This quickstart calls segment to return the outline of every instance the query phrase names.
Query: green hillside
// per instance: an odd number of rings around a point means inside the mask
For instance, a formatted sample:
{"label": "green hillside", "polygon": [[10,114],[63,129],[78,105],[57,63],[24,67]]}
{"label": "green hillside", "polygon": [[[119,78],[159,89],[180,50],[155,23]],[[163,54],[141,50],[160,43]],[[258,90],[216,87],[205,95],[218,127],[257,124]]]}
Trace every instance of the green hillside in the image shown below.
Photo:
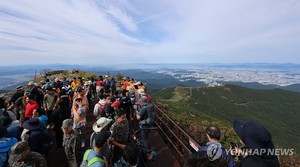
{"label": "green hillside", "polygon": [[[295,148],[298,153],[300,150],[300,97],[300,93],[291,92],[277,89],[271,90],[259,90],[230,85],[220,87],[193,88],[187,87],[177,87],[168,89],[164,89],[153,94],[152,95],[157,102],[165,105],[171,116],[179,122],[183,122],[190,123],[194,121],[200,125],[206,126],[211,123],[216,124],[222,127],[222,130],[230,128],[234,119],[252,120],[259,122],[269,129],[273,136],[273,140],[278,147]],[[229,133],[232,133],[232,129],[230,129]]]}

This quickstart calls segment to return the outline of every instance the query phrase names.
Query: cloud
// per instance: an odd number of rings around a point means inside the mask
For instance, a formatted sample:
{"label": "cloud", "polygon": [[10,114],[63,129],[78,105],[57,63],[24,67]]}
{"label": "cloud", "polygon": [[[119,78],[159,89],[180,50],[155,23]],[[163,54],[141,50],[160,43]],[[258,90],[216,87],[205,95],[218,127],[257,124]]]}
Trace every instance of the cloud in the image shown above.
{"label": "cloud", "polygon": [[207,1],[199,1],[193,0],[188,2],[165,0],[142,1],[136,0],[129,1],[125,0],[87,0],[83,1],[73,0],[33,0],[29,1],[23,0],[3,1],[0,5],[0,54],[5,57],[0,65],[10,64],[33,63],[45,64],[52,63],[71,63],[75,61],[86,64],[105,64],[138,62],[161,63],[230,62],[267,62],[274,63],[287,62],[300,63],[299,52],[300,31],[299,12],[300,2],[289,0],[284,1],[276,0],[267,0],[239,1],[235,0],[221,1],[217,0]]}

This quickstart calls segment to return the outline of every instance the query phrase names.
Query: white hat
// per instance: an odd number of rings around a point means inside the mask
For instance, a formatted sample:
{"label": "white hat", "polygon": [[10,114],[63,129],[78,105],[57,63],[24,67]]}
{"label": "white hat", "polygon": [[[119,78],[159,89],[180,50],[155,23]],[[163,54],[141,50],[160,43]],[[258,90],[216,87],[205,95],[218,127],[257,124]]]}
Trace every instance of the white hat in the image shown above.
{"label": "white hat", "polygon": [[145,89],[138,89],[138,93],[141,95],[146,95],[145,91],[143,90]]}
{"label": "white hat", "polygon": [[141,82],[137,82],[133,85],[141,85]]}
{"label": "white hat", "polygon": [[34,85],[34,81],[30,81],[28,84],[28,86],[30,86]]}
{"label": "white hat", "polygon": [[99,132],[109,124],[112,120],[113,119],[104,118],[106,117],[102,117],[100,118],[93,124],[93,128],[94,132]]}

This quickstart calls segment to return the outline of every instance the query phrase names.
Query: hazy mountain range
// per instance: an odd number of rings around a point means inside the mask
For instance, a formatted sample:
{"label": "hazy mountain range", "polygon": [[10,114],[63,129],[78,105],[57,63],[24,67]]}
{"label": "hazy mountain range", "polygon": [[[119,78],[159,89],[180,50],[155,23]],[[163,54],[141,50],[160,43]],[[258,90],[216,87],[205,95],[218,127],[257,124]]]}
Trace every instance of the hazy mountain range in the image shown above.
{"label": "hazy mountain range", "polygon": [[176,86],[183,86],[198,87],[211,85],[211,83],[240,85],[245,87],[259,89],[272,89],[276,88],[300,92],[300,65],[296,64],[264,64],[258,63],[260,64],[130,64],[123,64],[106,66],[94,65],[87,66],[79,65],[54,64],[50,65],[35,65],[13,66],[0,66],[0,91],[5,91],[13,89],[18,85],[22,85],[32,79],[37,75],[46,70],[66,70],[79,69],[104,75],[108,74],[113,75],[121,74],[127,76],[140,80],[148,84],[150,91]]}

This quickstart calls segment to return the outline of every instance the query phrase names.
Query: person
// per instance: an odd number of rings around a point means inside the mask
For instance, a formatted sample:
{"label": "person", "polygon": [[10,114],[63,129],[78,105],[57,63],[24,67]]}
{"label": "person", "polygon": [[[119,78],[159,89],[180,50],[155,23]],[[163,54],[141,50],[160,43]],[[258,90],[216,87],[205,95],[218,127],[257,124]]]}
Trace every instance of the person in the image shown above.
{"label": "person", "polygon": [[22,105],[22,98],[24,94],[24,90],[23,86],[19,86],[16,88],[16,92],[14,93],[9,101],[9,105],[10,104],[8,108],[8,110],[10,110],[14,108],[14,107],[16,108],[15,112],[16,112],[17,119],[20,120],[20,112]]}
{"label": "person", "polygon": [[92,128],[94,132],[91,134],[90,139],[90,146],[92,149],[95,145],[95,134],[100,132],[103,131],[109,131],[110,126],[113,121],[113,120],[108,118],[102,117],[100,118],[93,124]]}
{"label": "person", "polygon": [[274,152],[274,145],[272,141],[272,137],[269,131],[264,127],[256,122],[250,121],[234,120],[233,125],[233,127],[235,131],[239,137],[241,142],[246,148],[250,150],[247,155],[236,164],[237,167],[254,167],[252,166],[259,167],[280,167],[279,162],[277,157]]}
{"label": "person", "polygon": [[58,108],[55,109],[52,114],[51,117],[52,122],[51,123],[51,130],[52,128],[55,134],[56,146],[58,149],[62,147],[63,137],[63,133],[61,129],[62,123],[62,122],[68,117],[64,116],[64,111],[63,106],[64,108],[64,104],[63,100],[59,100],[58,104]]}
{"label": "person", "polygon": [[98,103],[95,104],[94,108],[93,115],[96,116],[97,121],[100,117],[104,117],[105,116],[105,112],[106,100],[103,94],[104,93],[99,93],[98,96],[99,100]]}
{"label": "person", "polygon": [[88,149],[84,154],[83,160],[81,164],[81,166],[96,167],[103,167],[108,166],[108,159],[107,161],[105,157],[103,157],[103,150],[105,150],[106,149],[107,141],[111,134],[109,131],[102,131],[100,132],[95,134],[95,142],[96,140],[94,147],[91,148],[93,149]]}
{"label": "person", "polygon": [[135,166],[139,167],[150,166],[150,161],[154,161],[156,159],[157,153],[154,151],[150,150],[146,150],[143,146],[133,142],[132,143],[128,143],[123,149],[123,154],[120,160],[114,164],[114,167],[128,167]]}
{"label": "person", "polygon": [[[204,145],[199,148],[199,151],[202,152],[206,152],[208,156],[208,158],[212,161],[217,161],[221,162],[219,163],[220,165],[224,164],[224,166],[234,167],[234,162],[232,157],[229,153],[225,148],[221,146],[220,142],[221,132],[219,128],[211,125],[206,128],[206,136],[208,140],[208,142]],[[215,152],[216,154],[213,153]]]}
{"label": "person", "polygon": [[133,106],[131,102],[131,100],[129,96],[129,92],[127,91],[122,91],[122,96],[120,102],[121,103],[120,107],[124,109],[122,110],[125,110],[127,118],[127,120],[131,121],[131,115]]}
{"label": "person", "polygon": [[12,146],[16,143],[17,143],[17,139],[12,137],[13,138],[8,138],[4,136],[7,134],[7,130],[6,127],[4,127],[0,125],[0,165],[1,167],[3,166],[7,166],[8,164],[8,159],[10,154],[10,150]]}
{"label": "person", "polygon": [[35,100],[33,95],[29,95],[26,99],[27,105],[26,103],[25,114],[25,120],[30,119],[32,117],[34,109],[40,108],[39,107],[39,106],[37,102]]}
{"label": "person", "polygon": [[41,108],[36,108],[38,109],[34,109],[32,118],[38,118],[39,120],[46,129],[47,126],[47,122],[48,118],[44,113],[43,109]]}
{"label": "person", "polygon": [[30,118],[32,119],[26,120],[23,124],[23,129],[24,127],[23,133],[25,133],[23,136],[22,140],[28,142],[29,145],[32,151],[35,151],[40,153],[46,156],[47,157],[49,152],[52,147],[53,143],[52,136],[51,136],[49,131],[43,125],[39,120],[39,118]]}
{"label": "person", "polygon": [[81,161],[82,155],[81,142],[81,138],[80,138],[78,133],[73,130],[73,123],[72,119],[65,119],[62,124],[62,129],[64,134],[63,141],[63,145],[64,149],[68,162],[68,166],[71,167],[77,167]]}
{"label": "person", "polygon": [[31,151],[29,145],[25,142],[17,142],[11,149],[11,154],[9,158],[9,166],[12,167],[30,166],[43,167],[47,167],[47,163],[45,157],[41,154],[40,153]]}
{"label": "person", "polygon": [[82,147],[86,146],[85,145],[85,129],[84,131],[86,124],[86,114],[87,110],[86,110],[83,105],[83,100],[81,98],[77,98],[74,100],[74,104],[73,106],[71,115],[74,117],[73,122],[73,127],[74,131],[81,135],[80,136],[82,141]]}
{"label": "person", "polygon": [[[90,139],[90,148],[94,148],[95,147],[96,139],[96,134],[97,134],[101,132],[106,131],[110,132],[109,129],[111,126],[113,122],[113,120],[108,118],[102,117],[96,121],[93,125],[92,128],[94,132],[91,134]],[[110,161],[111,157],[110,153],[110,149],[109,145],[105,145],[107,146],[103,149],[103,155],[106,159],[107,160],[107,164],[110,165]]]}
{"label": "person", "polygon": [[113,164],[118,161],[121,157],[122,153],[122,150],[126,145],[128,141],[129,133],[129,123],[127,119],[126,118],[126,113],[125,111],[121,109],[117,109],[115,118],[116,122],[111,126],[110,130],[112,133],[112,134],[109,140],[110,144],[111,144],[115,147],[113,147],[112,156],[112,164]]}
{"label": "person", "polygon": [[51,115],[54,109],[55,110],[57,107],[57,102],[56,104],[58,96],[56,92],[53,91],[52,87],[50,87],[46,90],[46,94],[43,99],[43,108],[48,118],[48,124],[50,124],[52,120],[51,119]]}
{"label": "person", "polygon": [[150,148],[149,147],[149,134],[150,130],[144,128],[149,128],[154,126],[155,121],[155,117],[156,113],[154,106],[147,101],[149,100],[145,97],[141,97],[138,103],[142,106],[140,109],[140,111],[136,111],[136,117],[138,121],[139,119],[139,125],[142,130],[141,132],[142,138],[143,141],[146,149]]}

